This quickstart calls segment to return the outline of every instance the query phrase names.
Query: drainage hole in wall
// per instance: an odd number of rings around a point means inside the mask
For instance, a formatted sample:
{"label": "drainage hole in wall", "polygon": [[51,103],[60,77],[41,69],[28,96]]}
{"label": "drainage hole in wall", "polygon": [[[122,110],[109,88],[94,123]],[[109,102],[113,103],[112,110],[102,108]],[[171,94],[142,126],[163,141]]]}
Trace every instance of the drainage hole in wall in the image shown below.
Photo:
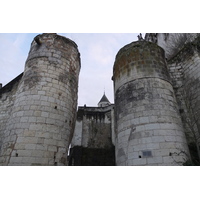
{"label": "drainage hole in wall", "polygon": [[15,157],[18,157],[18,153],[14,154],[17,156]]}
{"label": "drainage hole in wall", "polygon": [[57,165],[57,162],[55,162],[54,165]]}
{"label": "drainage hole in wall", "polygon": [[57,106],[56,106],[53,108],[57,109]]}
{"label": "drainage hole in wall", "polygon": [[141,158],[141,155],[139,155],[139,158]]}

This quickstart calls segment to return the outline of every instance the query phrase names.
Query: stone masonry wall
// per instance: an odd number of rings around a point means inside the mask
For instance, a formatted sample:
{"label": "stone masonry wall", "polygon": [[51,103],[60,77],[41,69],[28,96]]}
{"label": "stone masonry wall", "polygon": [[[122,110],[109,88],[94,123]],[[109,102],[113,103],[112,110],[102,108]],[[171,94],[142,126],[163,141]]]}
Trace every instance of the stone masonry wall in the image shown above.
{"label": "stone masonry wall", "polygon": [[22,76],[22,74],[21,74],[13,80],[2,88],[0,90],[0,150],[2,145],[3,134],[6,128],[6,123],[11,113],[14,102],[16,96],[15,95],[20,81]]}
{"label": "stone masonry wall", "polygon": [[78,80],[80,65],[80,59],[77,45],[72,41],[56,34],[42,34],[34,38],[25,66],[25,70],[17,91],[12,111],[6,125],[1,152],[1,165],[67,165],[67,153],[69,144],[74,130],[76,115]]}
{"label": "stone masonry wall", "polygon": [[113,106],[109,106],[105,107],[79,107],[75,131],[72,142],[72,147],[75,146],[80,146],[90,148],[109,148],[112,146],[112,142],[111,117],[111,107]]}
{"label": "stone masonry wall", "polygon": [[[178,103],[184,126],[187,137],[188,143],[195,142],[198,140],[200,131],[200,74],[200,57],[199,39],[197,38],[196,40],[188,44],[174,57],[168,61],[168,65],[170,70],[170,73],[174,83],[174,87],[177,98]],[[197,142],[200,143],[200,141]]]}
{"label": "stone masonry wall", "polygon": [[116,133],[116,165],[180,165],[190,157],[180,117],[176,100],[166,64],[163,49],[157,46],[156,44],[144,41],[134,42],[122,48],[117,54],[113,70],[113,74],[115,97],[115,111]]}
{"label": "stone masonry wall", "polygon": [[91,117],[85,116],[83,118],[83,122],[82,143],[83,147],[94,148],[110,148],[111,146],[111,124],[108,120],[108,122],[106,122],[107,118],[107,115],[103,116],[100,114],[102,117],[106,117],[104,119],[99,116],[90,118]]}
{"label": "stone masonry wall", "polygon": [[69,158],[69,165],[84,166],[111,166],[115,165],[115,155],[114,146],[112,142],[112,137],[113,117],[112,119],[113,111],[113,105],[103,107],[79,107],[77,117],[76,126],[73,138],[72,140]]}

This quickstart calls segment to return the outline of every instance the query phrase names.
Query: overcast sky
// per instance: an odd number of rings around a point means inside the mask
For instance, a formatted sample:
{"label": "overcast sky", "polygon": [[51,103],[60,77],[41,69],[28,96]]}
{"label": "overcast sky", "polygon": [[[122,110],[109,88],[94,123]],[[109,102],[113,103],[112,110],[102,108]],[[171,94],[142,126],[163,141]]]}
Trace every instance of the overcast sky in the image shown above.
{"label": "overcast sky", "polygon": [[[105,88],[105,93],[111,103],[114,103],[113,86],[113,82],[111,79],[113,72],[113,66],[116,54],[125,45],[137,40],[137,35],[140,33],[118,33],[114,34],[108,33],[57,33],[71,39],[77,43],[79,51],[81,55],[81,67],[79,79],[78,105],[82,107],[85,103],[88,106],[97,106],[97,105],[103,94]],[[34,37],[41,33],[11,33],[7,34],[2,32],[0,35],[0,67],[1,71],[0,78],[0,82],[3,86],[9,82],[17,76],[24,71],[25,62],[27,58],[31,43]]]}

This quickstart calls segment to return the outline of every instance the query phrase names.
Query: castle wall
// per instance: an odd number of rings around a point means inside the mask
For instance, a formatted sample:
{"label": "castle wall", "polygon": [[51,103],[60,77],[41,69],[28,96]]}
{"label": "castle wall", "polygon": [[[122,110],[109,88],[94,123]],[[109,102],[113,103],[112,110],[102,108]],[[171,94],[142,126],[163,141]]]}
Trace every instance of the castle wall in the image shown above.
{"label": "castle wall", "polygon": [[198,39],[192,43],[187,44],[175,57],[168,61],[168,64],[172,78],[174,83],[174,87],[177,98],[178,103],[183,122],[187,137],[188,143],[195,142],[200,142],[198,141],[200,130],[200,73],[200,58],[198,46],[199,42]]}
{"label": "castle wall", "polygon": [[1,149],[3,137],[5,135],[3,134],[6,128],[6,123],[11,113],[13,104],[14,104],[15,96],[20,80],[21,80],[22,74],[21,74],[13,80],[2,88],[0,90],[0,149]]}
{"label": "castle wall", "polygon": [[82,141],[82,145],[83,147],[94,148],[109,148],[111,145],[111,125],[110,120],[109,120],[107,115],[101,114],[99,113],[95,116],[87,116],[87,115],[83,117],[83,124]]}
{"label": "castle wall", "polygon": [[73,146],[82,146],[82,130],[83,124],[82,120],[79,121],[78,119],[76,122],[75,129],[71,144],[73,148]]}
{"label": "castle wall", "polygon": [[7,121],[6,128],[4,132],[4,138],[1,150],[1,165],[67,165],[67,152],[73,133],[75,124],[76,116],[78,82],[78,78],[80,67],[80,59],[77,45],[72,41],[56,34],[43,34],[37,36],[32,43],[31,47],[25,66],[25,70],[17,91],[16,96],[9,119]]}
{"label": "castle wall", "polygon": [[165,61],[164,50],[153,43],[151,43],[144,41],[139,42],[134,42],[122,48],[117,54],[114,66],[113,72],[115,103],[116,142],[115,150],[116,156],[116,165],[180,165],[189,158],[189,153],[185,136],[183,130],[182,123],[180,117],[176,100]]}
{"label": "castle wall", "polygon": [[[156,36],[156,42],[158,46],[162,47],[165,51],[165,56],[167,59],[171,59],[175,54],[183,48],[185,42],[193,41],[197,35],[196,33],[157,33]],[[176,49],[178,50],[175,50]]]}
{"label": "castle wall", "polygon": [[112,144],[112,137],[111,122],[112,124],[111,117],[111,110],[112,106],[108,106],[106,107],[79,107],[74,135],[72,141],[72,146],[81,146],[89,148],[110,148]]}
{"label": "castle wall", "polygon": [[79,107],[77,117],[76,126],[74,134],[71,145],[70,155],[69,161],[70,165],[98,166],[107,165],[115,165],[114,152],[114,147],[112,141],[112,134],[113,118],[112,120],[113,105],[105,107]]}
{"label": "castle wall", "polygon": [[157,33],[157,45],[161,47],[165,50],[166,50],[168,46],[167,45],[168,41],[169,41],[172,34],[161,33]]}
{"label": "castle wall", "polygon": [[115,132],[115,122],[114,118],[115,120],[114,113],[114,107],[112,107],[111,112],[111,129],[112,133],[111,131],[112,144],[115,146],[116,137]]}

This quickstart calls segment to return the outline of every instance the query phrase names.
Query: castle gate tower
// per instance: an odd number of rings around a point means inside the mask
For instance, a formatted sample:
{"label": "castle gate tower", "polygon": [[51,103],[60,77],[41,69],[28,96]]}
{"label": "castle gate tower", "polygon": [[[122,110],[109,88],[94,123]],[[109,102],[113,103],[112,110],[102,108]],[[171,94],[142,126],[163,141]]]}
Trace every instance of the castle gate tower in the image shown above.
{"label": "castle gate tower", "polygon": [[77,48],[77,45],[71,40],[56,34],[42,34],[35,37],[31,45],[31,47],[25,66],[25,70],[17,91],[16,97],[10,118],[8,120],[4,136],[1,152],[1,165],[67,165],[67,153],[69,144],[73,134],[76,117],[77,100],[78,80],[80,65],[80,55]]}
{"label": "castle gate tower", "polygon": [[165,61],[164,50],[155,44],[150,42],[142,41],[138,41],[125,46],[117,53],[113,70],[113,74],[115,101],[115,113],[116,153],[116,165],[182,165],[190,157],[186,140],[185,135],[183,131],[182,124],[178,111],[173,89],[170,80],[167,67]]}

